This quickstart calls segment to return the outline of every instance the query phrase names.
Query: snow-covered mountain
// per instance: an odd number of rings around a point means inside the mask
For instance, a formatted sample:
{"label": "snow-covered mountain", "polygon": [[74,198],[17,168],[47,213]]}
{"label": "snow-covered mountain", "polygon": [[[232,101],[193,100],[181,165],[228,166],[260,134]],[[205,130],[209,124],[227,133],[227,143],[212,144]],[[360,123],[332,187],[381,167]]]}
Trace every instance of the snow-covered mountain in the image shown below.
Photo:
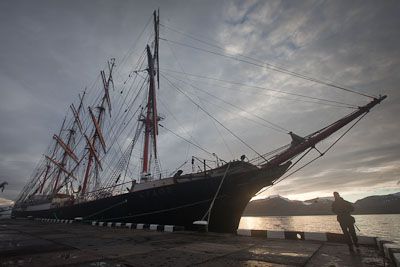
{"label": "snow-covered mountain", "polygon": [[10,218],[11,213],[11,209],[14,204],[14,201],[2,198],[0,198],[0,219],[9,218]]}
{"label": "snow-covered mountain", "polygon": [[[333,214],[331,210],[331,206],[334,199],[333,197],[319,197],[305,201],[291,200],[278,195],[274,195],[267,198],[251,201],[244,212],[243,216],[279,216],[302,215],[326,215]],[[373,214],[396,213],[400,213],[400,191],[399,193],[377,196],[371,196],[358,200],[354,204],[355,209],[354,214]]]}
{"label": "snow-covered mountain", "polygon": [[312,203],[321,202],[332,203],[334,201],[334,197],[318,197],[316,198],[303,201],[305,203]]}
{"label": "snow-covered mountain", "polygon": [[10,206],[14,204],[14,201],[8,199],[2,198],[0,196],[0,207],[5,206]]}

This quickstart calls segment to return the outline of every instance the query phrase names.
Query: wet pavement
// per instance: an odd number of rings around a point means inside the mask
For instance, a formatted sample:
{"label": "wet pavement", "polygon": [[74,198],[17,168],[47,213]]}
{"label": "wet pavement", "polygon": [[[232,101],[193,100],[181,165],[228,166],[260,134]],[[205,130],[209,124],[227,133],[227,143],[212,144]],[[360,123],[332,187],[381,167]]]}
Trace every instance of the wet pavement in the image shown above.
{"label": "wet pavement", "polygon": [[346,245],[313,241],[267,239],[260,237],[246,237],[227,234],[203,233],[181,231],[171,233],[146,230],[134,230],[122,228],[109,228],[76,223],[70,224],[58,224],[27,220],[0,220],[0,266],[99,266],[103,267],[120,266],[235,266],[319,266],[384,266],[383,259],[374,247],[362,246],[358,252],[350,253]]}

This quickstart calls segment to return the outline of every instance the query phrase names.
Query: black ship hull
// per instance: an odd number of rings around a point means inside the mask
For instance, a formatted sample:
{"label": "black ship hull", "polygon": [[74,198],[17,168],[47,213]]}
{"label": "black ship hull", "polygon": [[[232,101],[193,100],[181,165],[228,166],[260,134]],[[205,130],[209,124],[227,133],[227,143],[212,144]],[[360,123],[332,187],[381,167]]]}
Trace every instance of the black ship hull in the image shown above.
{"label": "black ship hull", "polygon": [[[218,232],[235,232],[237,228],[244,209],[254,194],[262,188],[270,184],[284,173],[290,164],[290,163],[271,169],[259,169],[249,164],[243,171],[236,171],[238,166],[228,171],[226,176],[222,183],[224,167],[220,171],[218,176],[213,175],[212,171],[205,175],[192,176],[188,175],[175,180],[172,184],[157,186],[146,189],[68,206],[38,210],[30,210],[20,207],[14,209],[12,215],[16,217],[23,217],[67,219],[73,219],[80,216],[86,221],[124,222],[175,225],[183,226],[187,229],[192,229],[194,221],[202,220],[209,209],[212,202],[215,198],[209,221],[209,231]],[[220,190],[217,195],[218,188],[221,184]]]}

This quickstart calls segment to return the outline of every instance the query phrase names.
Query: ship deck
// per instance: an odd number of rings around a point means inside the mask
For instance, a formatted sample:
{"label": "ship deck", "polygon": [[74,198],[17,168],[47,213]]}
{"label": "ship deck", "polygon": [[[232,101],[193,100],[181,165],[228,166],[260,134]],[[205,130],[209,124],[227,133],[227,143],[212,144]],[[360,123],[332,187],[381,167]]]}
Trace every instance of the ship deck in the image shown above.
{"label": "ship deck", "polygon": [[172,233],[144,230],[134,230],[123,228],[108,228],[76,223],[70,224],[58,224],[27,220],[10,220],[0,220],[0,266],[121,266],[231,266],[384,266],[384,261],[375,247],[362,246],[359,252],[350,253],[346,245],[327,242],[265,239],[261,237],[247,237],[228,234],[205,233],[182,231]]}

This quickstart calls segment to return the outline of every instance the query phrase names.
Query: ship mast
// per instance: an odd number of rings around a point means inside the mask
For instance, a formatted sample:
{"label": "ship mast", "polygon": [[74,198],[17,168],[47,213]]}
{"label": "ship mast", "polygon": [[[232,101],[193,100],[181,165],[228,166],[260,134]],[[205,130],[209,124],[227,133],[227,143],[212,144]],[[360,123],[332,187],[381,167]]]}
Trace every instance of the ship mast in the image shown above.
{"label": "ship mast", "polygon": [[[51,166],[49,160],[46,159],[46,167],[44,177],[42,182],[39,187],[39,193],[42,194],[44,186],[47,180],[48,176]],[[53,158],[56,152],[58,145],[58,144],[59,143],[55,142],[51,157],[52,158]],[[63,130],[64,130],[64,126],[65,124],[66,118],[64,118],[62,125],[59,132],[59,134],[60,136]],[[34,195],[36,193],[35,191]]]}
{"label": "ship mast", "polygon": [[[74,142],[74,138],[76,131],[76,126],[80,122],[75,118],[70,129],[68,129],[67,141],[66,144],[62,138],[62,132],[64,129],[65,119],[60,130],[59,134],[54,134],[53,138],[55,141],[55,146],[50,156],[45,155],[47,163],[44,173],[45,174],[43,180],[38,189],[41,194],[45,184],[47,180],[51,165],[49,164],[51,163],[57,167],[58,169],[55,176],[52,180],[54,185],[49,184],[49,186],[53,188],[51,194],[56,195],[63,186],[63,185],[59,186],[60,178],[63,173],[67,175],[65,179],[68,179],[70,176],[75,178],[72,173],[66,169],[67,162],[69,158],[73,159],[78,165],[79,163],[78,158],[72,148]],[[58,147],[62,148],[63,150],[61,161],[59,162],[54,158],[56,151]],[[73,108],[79,114],[80,111],[83,105],[84,92],[83,97],[79,96],[80,100],[80,103],[77,111]],[[73,106],[71,104],[71,109]],[[34,194],[36,194],[36,190]]]}
{"label": "ship mast", "polygon": [[[98,170],[103,168],[102,167],[99,153],[101,149],[106,153],[106,146],[104,138],[101,130],[104,116],[107,106],[110,113],[111,111],[111,103],[109,93],[109,89],[110,83],[113,83],[112,74],[113,69],[115,65],[115,59],[111,59],[108,63],[109,74],[107,78],[104,71],[100,72],[103,84],[104,93],[99,106],[96,107],[98,112],[96,117],[95,113],[89,106],[88,110],[93,124],[93,133],[91,137],[88,137],[85,133],[84,136],[87,144],[87,148],[89,152],[88,159],[82,186],[80,193],[82,197],[87,191],[89,182],[91,174],[94,169],[96,178],[97,180]],[[102,148],[97,148],[100,146]]]}
{"label": "ship mast", "polygon": [[[60,135],[54,135],[53,138],[56,142],[64,151],[61,162],[57,165],[61,165],[58,170],[53,189],[53,195],[58,193],[63,186],[63,185],[59,186],[59,181],[61,173],[67,174],[67,177],[72,176],[73,178],[72,172],[69,172],[65,169],[68,158],[74,159],[75,163],[79,164],[79,160],[72,148],[74,142],[74,138],[76,133],[76,125],[80,126],[79,115],[81,110],[83,106],[83,100],[86,93],[85,91],[82,96],[79,95],[80,102],[77,111],[72,103],[71,108],[74,115],[73,123],[70,129],[68,129],[67,144],[61,139]],[[75,116],[75,111],[76,113],[77,116]]]}
{"label": "ship mast", "polygon": [[[151,140],[155,161],[157,158],[157,146],[158,124],[159,116],[158,118],[157,111],[156,95],[155,84],[155,74],[157,74],[157,80],[159,80],[158,71],[158,65],[159,67],[158,58],[159,30],[159,12],[155,11],[153,12],[154,19],[155,38],[154,43],[154,55],[152,55],[151,50],[149,45],[146,47],[148,64],[149,84],[148,96],[146,108],[147,107],[146,116],[140,120],[145,124],[145,130],[143,150],[143,161],[141,177],[146,179],[150,172],[150,150],[149,148]],[[155,70],[155,63],[157,66],[157,70]]]}
{"label": "ship mast", "polygon": [[67,143],[64,143],[62,139],[59,136],[55,135],[53,137],[56,141],[64,150],[64,151],[61,162],[58,164],[60,164],[55,181],[53,189],[53,194],[57,194],[58,192],[58,187],[59,181],[61,174],[65,168],[68,157],[66,156],[69,156],[78,163],[78,159],[74,153],[71,148],[71,144],[76,131],[75,130],[74,124],[68,131]]}

